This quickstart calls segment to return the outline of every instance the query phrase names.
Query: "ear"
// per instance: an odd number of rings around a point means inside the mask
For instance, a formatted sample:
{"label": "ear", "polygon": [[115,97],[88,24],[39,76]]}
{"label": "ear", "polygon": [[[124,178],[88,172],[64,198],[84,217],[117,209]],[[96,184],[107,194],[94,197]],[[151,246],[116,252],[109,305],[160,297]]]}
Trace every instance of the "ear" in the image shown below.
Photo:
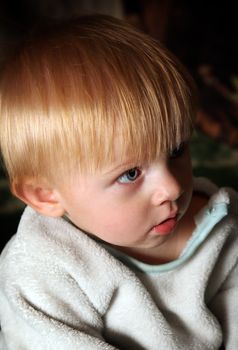
{"label": "ear", "polygon": [[57,195],[57,191],[53,188],[44,180],[38,180],[29,178],[19,182],[13,182],[12,186],[11,186],[13,194],[21,200],[26,204],[30,206],[43,215],[55,217],[62,216],[65,212]]}

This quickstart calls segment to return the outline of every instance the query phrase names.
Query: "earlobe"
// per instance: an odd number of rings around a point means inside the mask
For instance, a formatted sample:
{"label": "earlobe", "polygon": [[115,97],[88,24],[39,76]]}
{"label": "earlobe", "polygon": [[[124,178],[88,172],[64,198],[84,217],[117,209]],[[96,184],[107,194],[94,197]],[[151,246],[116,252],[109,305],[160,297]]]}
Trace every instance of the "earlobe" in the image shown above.
{"label": "earlobe", "polygon": [[12,186],[12,190],[13,194],[25,203],[43,215],[55,217],[62,216],[65,212],[64,208],[63,208],[59,199],[54,189],[48,186],[44,181],[40,182],[33,179],[29,179],[19,182],[13,182]]}

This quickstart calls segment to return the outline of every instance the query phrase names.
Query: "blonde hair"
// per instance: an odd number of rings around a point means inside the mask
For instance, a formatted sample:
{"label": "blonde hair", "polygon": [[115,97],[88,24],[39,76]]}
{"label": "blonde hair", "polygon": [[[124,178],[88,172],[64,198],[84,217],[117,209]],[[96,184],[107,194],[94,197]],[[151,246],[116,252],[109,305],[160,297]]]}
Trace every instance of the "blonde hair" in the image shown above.
{"label": "blonde hair", "polygon": [[150,160],[161,152],[170,150],[190,135],[195,111],[194,85],[191,78],[180,64],[169,52],[153,39],[121,20],[102,15],[90,15],[55,25],[39,32],[21,46],[5,67],[0,81],[0,145],[5,165],[11,181],[31,176],[61,177],[77,167],[82,171],[86,170],[95,171],[115,158],[114,145],[115,139],[119,146],[121,158],[128,154],[137,161]]}

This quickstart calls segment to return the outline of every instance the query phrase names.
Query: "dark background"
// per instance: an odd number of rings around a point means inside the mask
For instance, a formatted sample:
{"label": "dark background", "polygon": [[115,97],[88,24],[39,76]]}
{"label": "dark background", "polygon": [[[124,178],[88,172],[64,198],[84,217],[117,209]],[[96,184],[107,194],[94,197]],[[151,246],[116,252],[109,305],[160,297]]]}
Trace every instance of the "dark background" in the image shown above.
{"label": "dark background", "polygon": [[[200,103],[196,123],[196,132],[192,141],[192,156],[195,175],[207,176],[220,186],[232,186],[238,190],[238,61],[237,38],[237,24],[235,4],[229,1],[223,2],[166,0],[162,1],[154,0],[121,1],[117,0],[100,1],[54,0],[20,0],[16,1],[6,0],[0,2],[0,69],[3,65],[8,56],[33,27],[39,23],[44,24],[51,20],[56,20],[78,14],[95,12],[109,14],[126,20],[162,42],[180,59],[192,74],[198,86],[200,95]],[[0,166],[0,250],[16,230],[24,205],[11,195],[3,168]]]}

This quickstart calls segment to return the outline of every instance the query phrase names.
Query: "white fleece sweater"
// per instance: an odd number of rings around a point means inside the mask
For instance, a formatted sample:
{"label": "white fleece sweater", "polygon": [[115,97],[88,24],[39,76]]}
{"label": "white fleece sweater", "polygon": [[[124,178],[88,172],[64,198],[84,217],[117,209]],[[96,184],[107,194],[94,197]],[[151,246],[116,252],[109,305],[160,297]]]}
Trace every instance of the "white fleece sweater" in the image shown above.
{"label": "white fleece sweater", "polygon": [[[28,207],[23,214],[17,233],[6,246],[0,258],[0,316],[2,331],[0,337],[0,350],[111,350],[115,349],[140,350],[194,350],[219,349],[223,344],[226,350],[238,350],[238,193],[228,189],[220,189],[211,196],[208,206],[202,210],[196,218],[197,227],[180,258],[173,262],[158,266],[151,266],[139,263],[120,254],[119,259],[101,245],[63,219],[43,217]],[[196,186],[201,190],[210,192],[214,191],[214,186],[202,180]]]}

